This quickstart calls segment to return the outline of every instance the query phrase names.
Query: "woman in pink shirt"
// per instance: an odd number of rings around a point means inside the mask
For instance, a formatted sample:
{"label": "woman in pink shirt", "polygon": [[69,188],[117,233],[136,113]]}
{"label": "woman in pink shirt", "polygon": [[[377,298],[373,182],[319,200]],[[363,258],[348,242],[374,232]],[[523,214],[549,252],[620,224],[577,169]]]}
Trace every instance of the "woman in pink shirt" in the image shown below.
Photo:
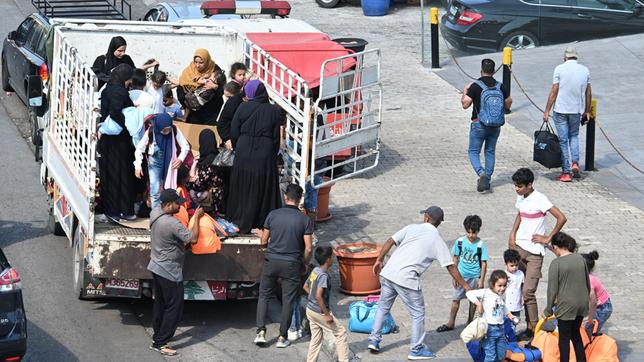
{"label": "woman in pink shirt", "polygon": [[589,319],[586,323],[585,329],[590,333],[592,332],[592,321],[597,319],[598,325],[598,332],[600,332],[603,326],[612,313],[612,306],[610,296],[601,281],[592,273],[595,265],[595,261],[600,257],[597,251],[592,251],[586,254],[581,254],[585,259],[589,273],[589,277],[591,288],[590,297],[589,314],[588,312]]}

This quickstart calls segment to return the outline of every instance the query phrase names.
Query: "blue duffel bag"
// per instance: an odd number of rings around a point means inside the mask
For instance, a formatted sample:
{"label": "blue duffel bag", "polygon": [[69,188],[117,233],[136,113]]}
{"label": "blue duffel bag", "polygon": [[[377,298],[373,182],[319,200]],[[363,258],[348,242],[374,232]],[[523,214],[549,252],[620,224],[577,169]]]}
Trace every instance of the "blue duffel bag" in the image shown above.
{"label": "blue duffel bag", "polygon": [[[363,301],[357,301],[350,304],[349,311],[349,329],[351,332],[364,333],[371,333],[372,328],[378,307],[378,302],[373,302],[371,303]],[[397,333],[398,328],[390,312],[386,316],[386,317],[380,332],[382,334]]]}

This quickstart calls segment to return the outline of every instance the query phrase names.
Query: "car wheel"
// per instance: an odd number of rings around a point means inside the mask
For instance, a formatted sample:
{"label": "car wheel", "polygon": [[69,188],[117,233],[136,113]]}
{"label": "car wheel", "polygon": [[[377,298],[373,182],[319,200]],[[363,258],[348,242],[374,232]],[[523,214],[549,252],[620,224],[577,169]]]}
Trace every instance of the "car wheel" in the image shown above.
{"label": "car wheel", "polygon": [[74,234],[73,247],[74,245],[73,266],[73,278],[74,294],[77,295],[78,299],[84,299],[83,295],[84,281],[84,271],[85,265],[83,249],[84,245],[83,240],[81,240],[80,226],[78,226]]}
{"label": "car wheel", "polygon": [[9,83],[9,77],[5,59],[3,56],[2,61],[2,69],[1,73],[2,79],[2,86],[3,90],[8,92],[12,92],[13,90]]}
{"label": "car wheel", "polygon": [[66,235],[62,227],[59,222],[57,222],[55,217],[53,213],[53,209],[50,209],[49,214],[48,223],[47,227],[49,231],[50,232],[56,236],[64,236]]}
{"label": "car wheel", "polygon": [[316,0],[317,4],[321,7],[326,8],[333,8],[339,4],[340,0]]}
{"label": "car wheel", "polygon": [[530,49],[539,46],[539,42],[536,36],[531,33],[524,31],[518,31],[508,35],[501,41],[499,51],[502,51],[504,47],[509,47],[515,50]]}

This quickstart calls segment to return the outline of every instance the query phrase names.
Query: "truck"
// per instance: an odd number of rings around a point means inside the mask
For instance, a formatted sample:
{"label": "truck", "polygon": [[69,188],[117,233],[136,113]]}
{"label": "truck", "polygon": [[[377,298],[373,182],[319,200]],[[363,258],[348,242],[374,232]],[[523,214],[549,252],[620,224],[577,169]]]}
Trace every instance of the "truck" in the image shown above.
{"label": "truck", "polygon": [[[151,295],[151,274],[146,269],[150,255],[150,230],[129,228],[120,224],[98,222],[95,207],[98,195],[97,182],[100,178],[97,166],[97,123],[100,117],[98,80],[90,67],[95,57],[104,52],[112,36],[121,35],[128,41],[128,53],[137,64],[151,58],[158,59],[170,78],[177,79],[197,48],[207,48],[221,69],[228,69],[233,62],[243,62],[265,84],[272,102],[282,108],[286,116],[282,154],[286,161],[281,175],[283,182],[294,182],[310,190],[369,171],[377,166],[379,157],[382,92],[380,80],[380,51],[376,49],[356,52],[336,47],[323,32],[313,32],[310,25],[294,19],[247,19],[192,24],[50,18],[53,34],[51,72],[44,83],[29,82],[30,103],[48,108],[41,113],[42,155],[40,178],[49,199],[49,227],[54,234],[66,236],[73,255],[72,277],[76,296],[82,299],[109,297],[138,298]],[[223,240],[221,250],[214,254],[198,255],[186,252],[184,272],[185,299],[216,300],[256,298],[265,251],[256,236],[241,235]],[[272,24],[283,29],[286,20],[292,22],[289,32],[272,32]],[[314,182],[315,176],[326,176],[322,182]],[[323,50],[323,41],[335,51]],[[317,166],[316,159],[325,160],[324,166]],[[301,53],[304,48],[314,49],[307,55]]]}

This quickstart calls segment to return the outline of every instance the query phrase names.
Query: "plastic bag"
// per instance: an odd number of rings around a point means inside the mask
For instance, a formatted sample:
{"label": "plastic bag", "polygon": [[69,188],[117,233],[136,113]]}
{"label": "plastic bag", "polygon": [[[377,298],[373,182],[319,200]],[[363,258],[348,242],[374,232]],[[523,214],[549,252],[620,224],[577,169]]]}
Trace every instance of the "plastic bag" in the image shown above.
{"label": "plastic bag", "polygon": [[233,150],[223,149],[225,150],[220,150],[219,154],[217,155],[213,161],[213,165],[220,167],[232,167],[234,162],[234,152]]}
{"label": "plastic bag", "polygon": [[471,323],[467,325],[461,333],[460,336],[464,343],[466,343],[477,340],[480,340],[484,338],[487,332],[487,323],[483,317],[476,317]]}

